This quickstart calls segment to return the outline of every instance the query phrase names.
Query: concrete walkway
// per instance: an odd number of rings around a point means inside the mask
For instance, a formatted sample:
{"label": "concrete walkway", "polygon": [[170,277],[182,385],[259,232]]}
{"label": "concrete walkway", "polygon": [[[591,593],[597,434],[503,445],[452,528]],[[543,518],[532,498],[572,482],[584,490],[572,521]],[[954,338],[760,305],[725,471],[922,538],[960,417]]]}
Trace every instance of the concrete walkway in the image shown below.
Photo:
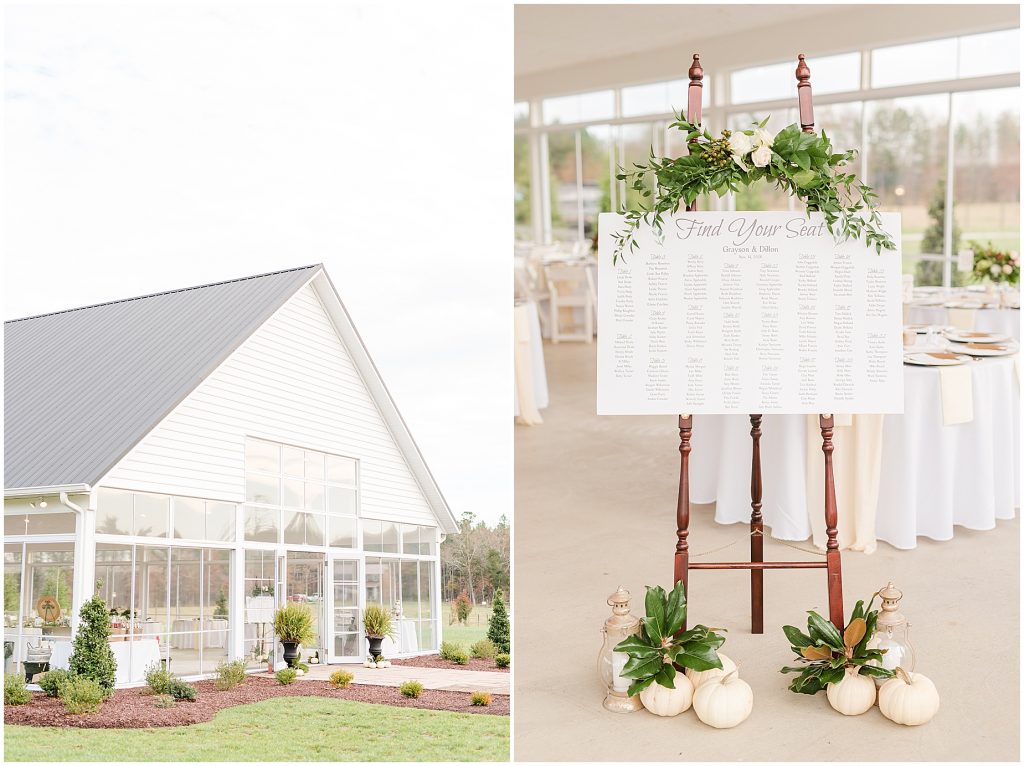
{"label": "concrete walkway", "polygon": [[[479,691],[506,695],[510,694],[510,674],[494,672],[394,665],[384,669],[365,668],[361,665],[312,665],[309,672],[301,676],[296,680],[328,680],[331,673],[339,669],[346,669],[355,675],[353,683],[396,687],[409,680],[420,681],[425,689],[472,692]],[[272,674],[265,673],[259,674],[272,678]]]}

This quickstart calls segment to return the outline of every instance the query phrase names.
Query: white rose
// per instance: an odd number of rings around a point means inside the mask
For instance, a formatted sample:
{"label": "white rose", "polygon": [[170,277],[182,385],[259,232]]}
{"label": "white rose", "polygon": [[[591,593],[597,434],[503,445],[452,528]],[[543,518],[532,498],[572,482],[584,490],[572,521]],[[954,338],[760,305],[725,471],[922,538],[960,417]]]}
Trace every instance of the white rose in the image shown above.
{"label": "white rose", "polygon": [[761,143],[754,151],[751,158],[753,163],[756,167],[765,167],[771,162],[772,152],[770,146]]}
{"label": "white rose", "polygon": [[774,135],[769,131],[763,128],[757,128],[754,132],[754,139],[757,144],[763,145],[771,147],[774,141]]}
{"label": "white rose", "polygon": [[749,136],[741,132],[732,133],[729,139],[730,150],[734,157],[742,158],[746,154],[750,152],[753,147]]}
{"label": "white rose", "polygon": [[1012,265],[1007,264],[1002,267],[1003,274],[1009,275],[1013,273],[1013,269]]}
{"label": "white rose", "polygon": [[990,269],[991,274],[995,276],[999,274],[1001,270],[999,266],[997,265],[992,265]]}
{"label": "white rose", "polygon": [[1016,251],[1011,251],[1010,254],[1011,261],[1014,263],[1019,263],[1019,253]]}

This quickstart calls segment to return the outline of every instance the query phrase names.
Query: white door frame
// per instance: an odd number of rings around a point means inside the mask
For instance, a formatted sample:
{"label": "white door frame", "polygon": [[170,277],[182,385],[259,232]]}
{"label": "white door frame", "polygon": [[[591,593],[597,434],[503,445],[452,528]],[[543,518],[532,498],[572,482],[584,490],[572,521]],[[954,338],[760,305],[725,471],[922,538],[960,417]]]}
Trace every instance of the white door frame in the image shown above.
{"label": "white door frame", "polygon": [[[332,664],[361,662],[364,657],[363,649],[362,614],[365,604],[365,560],[361,553],[331,550],[327,559],[328,564],[325,584],[327,612],[325,619],[324,639],[327,662]],[[337,561],[354,562],[357,568],[356,575],[356,638],[357,654],[349,656],[335,655],[335,600],[334,575],[335,565]]]}

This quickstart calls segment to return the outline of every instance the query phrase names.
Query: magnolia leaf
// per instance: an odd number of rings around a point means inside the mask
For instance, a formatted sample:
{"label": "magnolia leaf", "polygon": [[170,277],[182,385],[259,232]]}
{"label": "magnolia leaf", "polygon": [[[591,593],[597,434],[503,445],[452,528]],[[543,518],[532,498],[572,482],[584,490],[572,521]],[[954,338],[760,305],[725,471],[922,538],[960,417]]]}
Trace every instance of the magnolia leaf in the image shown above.
{"label": "magnolia leaf", "polygon": [[660,653],[660,647],[652,645],[645,641],[641,635],[630,635],[614,647],[614,651],[626,653],[632,656],[635,654],[638,655],[649,653]]}
{"label": "magnolia leaf", "polygon": [[722,668],[722,663],[714,646],[704,642],[694,641],[686,644],[677,652],[674,661],[680,665],[694,670],[701,671]]}
{"label": "magnolia leaf", "polygon": [[851,650],[855,648],[865,636],[866,632],[866,621],[858,616],[850,622],[846,628],[843,637],[844,644],[846,648]]}
{"label": "magnolia leaf", "polygon": [[649,675],[653,675],[660,671],[662,665],[665,664],[661,655],[652,658],[646,657],[629,658],[619,674],[628,678],[642,678]]}
{"label": "magnolia leaf", "polygon": [[668,689],[675,689],[674,680],[676,673],[675,667],[670,663],[665,663],[662,668],[655,677],[656,683]]}
{"label": "magnolia leaf", "polygon": [[838,651],[843,651],[845,648],[842,637],[837,629],[831,622],[826,620],[813,611],[808,611],[808,623],[809,635],[814,639],[822,641]]}
{"label": "magnolia leaf", "polygon": [[800,648],[814,645],[814,641],[795,627],[786,625],[788,626],[783,626],[783,630],[786,636],[792,645]]}
{"label": "magnolia leaf", "polygon": [[675,585],[668,597],[665,613],[665,635],[671,636],[677,633],[682,627],[686,619],[687,609],[684,583],[681,581]]}
{"label": "magnolia leaf", "polygon": [[647,586],[645,601],[646,616],[644,622],[645,629],[650,640],[654,644],[660,644],[665,634],[664,628],[666,595],[663,588],[659,586]]}
{"label": "magnolia leaf", "polygon": [[651,676],[641,680],[634,681],[630,686],[626,694],[631,697],[634,696],[651,685],[655,681],[655,676]]}
{"label": "magnolia leaf", "polygon": [[860,674],[878,678],[891,678],[895,676],[895,671],[881,667],[865,665],[860,668]]}
{"label": "magnolia leaf", "polygon": [[801,649],[801,653],[807,660],[829,660],[832,656],[832,652],[828,646],[806,646]]}
{"label": "magnolia leaf", "polygon": [[845,675],[845,668],[839,668],[837,669],[832,669],[824,672],[821,676],[821,681],[826,684],[832,683],[833,684],[840,683]]}

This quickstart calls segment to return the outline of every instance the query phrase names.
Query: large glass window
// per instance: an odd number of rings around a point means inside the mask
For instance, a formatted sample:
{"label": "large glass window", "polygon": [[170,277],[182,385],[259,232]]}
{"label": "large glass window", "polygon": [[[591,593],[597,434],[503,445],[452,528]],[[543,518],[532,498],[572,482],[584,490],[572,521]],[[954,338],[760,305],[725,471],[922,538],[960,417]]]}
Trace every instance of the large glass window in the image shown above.
{"label": "large glass window", "polygon": [[137,493],[113,489],[100,489],[97,510],[97,532],[101,534],[115,534],[165,538],[169,536],[179,539],[233,541],[235,537],[235,505],[231,503],[145,493]]}
{"label": "large glass window", "polygon": [[5,672],[20,672],[26,661],[45,662],[39,657],[50,656],[59,643],[66,649],[71,639],[71,619],[76,606],[73,600],[74,566],[74,543],[51,542],[47,543],[7,543],[4,549],[4,616]]}
{"label": "large glass window", "polygon": [[143,666],[162,661],[176,675],[189,676],[212,673],[219,664],[227,659],[230,645],[230,551],[222,549],[113,544],[100,542],[96,547],[96,574],[101,594],[111,609],[112,641],[132,643],[127,650],[134,658],[129,664],[140,671],[132,675],[131,681],[141,680]]}
{"label": "large glass window", "polygon": [[542,112],[545,124],[567,124],[606,119],[612,117],[614,112],[614,91],[606,90],[545,99],[542,105]]}
{"label": "large glass window", "polygon": [[[797,85],[794,62],[789,61],[768,65],[734,71],[730,77],[732,103],[737,104],[792,98],[796,96]],[[812,83],[815,94],[825,94],[858,90],[860,77],[860,53],[853,52],[839,55],[814,58],[812,65]]]}
{"label": "large glass window", "polygon": [[[1019,70],[1019,29],[1011,29],[918,42],[808,59],[814,95],[849,93],[850,101],[814,105],[816,129],[828,132],[837,151],[855,147],[862,152],[849,169],[880,192],[883,210],[903,213],[904,272],[914,274],[917,284],[942,284],[945,267],[965,241],[979,239],[1005,249],[1019,248],[1019,184],[1014,166],[1019,166],[1019,91],[1011,75]],[[686,152],[681,133],[666,130],[665,112],[685,107],[686,78],[620,87],[617,110],[614,90],[544,100],[544,128],[530,127],[526,121],[517,121],[517,190],[537,181],[529,176],[528,139],[535,138],[547,151],[551,217],[539,226],[554,241],[571,242],[591,235],[596,212],[637,203],[636,193],[616,182],[606,195],[602,160],[609,159],[610,172],[646,159],[652,147],[656,155],[675,157]],[[706,100],[711,77],[705,79],[704,123],[711,129],[744,127],[770,114],[773,130],[796,121],[795,60],[755,66],[729,73],[729,97],[715,106]],[[764,184],[723,200],[698,200],[699,209],[730,207],[755,210],[790,209],[789,197]],[[989,77],[986,90],[932,93],[929,83]],[[942,227],[947,199],[945,185],[949,161],[955,164],[949,202],[955,225],[948,239]],[[783,109],[745,105],[788,100],[794,106]],[[883,89],[899,86],[903,97],[893,100]],[[870,82],[862,89],[863,66],[870,65]],[[660,120],[638,124],[631,120],[649,114]],[[517,208],[518,220],[525,225],[528,210]],[[950,120],[953,132],[953,154],[948,153]],[[951,267],[952,285],[964,278]],[[588,98],[602,107],[581,108]],[[517,227],[517,236],[524,236],[532,227]]]}
{"label": "large glass window", "polygon": [[1019,88],[962,93],[953,94],[954,140],[954,239],[951,250],[955,254],[970,241],[977,241],[983,244],[991,241],[994,247],[1008,251],[1020,251],[1020,199]]}
{"label": "large glass window", "polygon": [[943,94],[868,102],[865,116],[867,128],[867,181],[877,192],[882,209],[902,214],[902,244],[905,272],[915,274],[915,284],[942,285],[942,268],[947,128],[949,113],[949,97]]}
{"label": "large glass window", "polygon": [[246,550],[245,555],[244,590],[245,594],[244,654],[247,664],[252,667],[265,666],[274,652],[275,638],[273,625],[275,609],[276,560],[274,551]]}
{"label": "large glass window", "polygon": [[[325,514],[354,517],[358,515],[357,462],[353,459],[286,445],[277,445],[253,439],[246,439],[246,482],[248,503],[244,510],[244,539],[255,542],[282,542],[287,544],[321,546],[326,544],[328,532],[328,519]],[[335,524],[339,544],[350,548],[355,533],[353,521]]]}
{"label": "large glass window", "polygon": [[413,561],[398,558],[366,557],[366,602],[379,604],[391,610],[395,621],[396,639],[385,643],[384,652],[403,653],[429,650],[437,648],[433,619],[432,595],[433,591],[433,562]]}

